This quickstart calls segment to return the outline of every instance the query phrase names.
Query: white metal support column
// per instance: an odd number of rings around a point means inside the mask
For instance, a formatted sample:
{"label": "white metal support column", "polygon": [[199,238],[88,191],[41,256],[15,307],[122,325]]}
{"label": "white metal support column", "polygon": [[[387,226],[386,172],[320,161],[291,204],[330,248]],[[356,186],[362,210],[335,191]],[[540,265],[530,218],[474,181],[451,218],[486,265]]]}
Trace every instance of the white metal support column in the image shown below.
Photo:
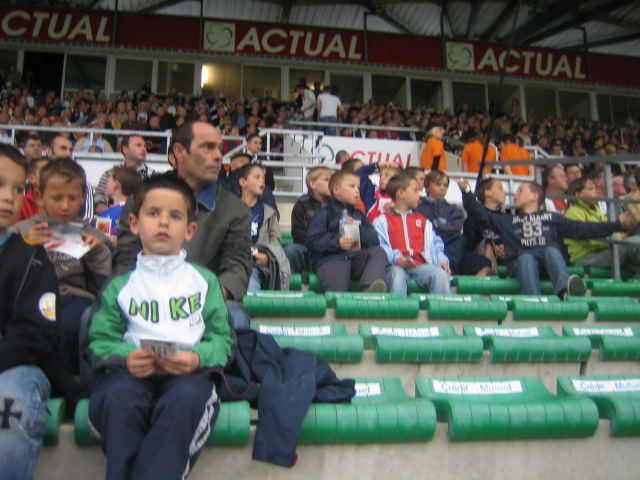
{"label": "white metal support column", "polygon": [[453,95],[453,87],[452,82],[450,78],[445,78],[442,80],[443,94],[443,110],[449,108],[453,111],[455,107]]}
{"label": "white metal support column", "polygon": [[17,53],[16,69],[23,73],[24,75],[24,62],[25,50],[23,49],[19,49]]}
{"label": "white metal support column", "polygon": [[559,93],[560,93],[558,89],[554,89],[555,98],[556,104],[556,115],[558,118],[562,118],[561,113],[560,97]]}
{"label": "white metal support column", "polygon": [[151,84],[151,88],[152,92],[157,92],[158,79],[158,75],[159,61],[156,57],[152,62],[152,71]]}
{"label": "white metal support column", "polygon": [[105,88],[107,97],[110,98],[110,96],[115,90],[116,66],[116,57],[113,55],[107,55],[107,67],[106,84]]}
{"label": "white metal support column", "polygon": [[202,70],[203,62],[200,60],[195,62],[194,67],[194,74],[193,87],[192,91],[197,94],[194,96],[198,97],[201,95],[202,87]]}
{"label": "white metal support column", "polygon": [[525,123],[527,120],[527,115],[528,107],[526,101],[525,87],[523,85],[519,85],[519,92],[520,108],[520,112],[521,118],[525,120]]}
{"label": "white metal support column", "polygon": [[411,110],[412,110],[412,105],[411,84],[411,77],[407,76],[405,78],[405,95],[406,93],[405,100],[406,101],[405,108]]}
{"label": "white metal support column", "polygon": [[372,75],[369,71],[363,74],[363,104],[367,103],[373,96],[372,79]]}
{"label": "white metal support column", "polygon": [[280,68],[281,72],[281,77],[280,82],[281,86],[280,99],[285,102],[289,101],[290,97],[289,72],[289,66],[284,66]]}
{"label": "white metal support column", "polygon": [[595,121],[599,121],[599,112],[596,92],[592,91],[588,93],[590,94],[589,95],[591,114],[591,119]]}

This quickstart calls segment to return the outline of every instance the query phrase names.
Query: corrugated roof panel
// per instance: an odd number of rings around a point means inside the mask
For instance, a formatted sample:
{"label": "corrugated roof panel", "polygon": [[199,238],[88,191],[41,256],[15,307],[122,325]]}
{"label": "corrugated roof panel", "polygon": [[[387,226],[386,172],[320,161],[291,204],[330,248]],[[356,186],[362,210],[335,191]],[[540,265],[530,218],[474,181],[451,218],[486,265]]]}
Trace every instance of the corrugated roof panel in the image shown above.
{"label": "corrugated roof panel", "polygon": [[363,8],[355,5],[341,5],[331,4],[329,5],[314,5],[306,6],[294,5],[291,10],[289,17],[289,23],[304,25],[329,27],[341,29],[363,29]]}
{"label": "corrugated roof panel", "polygon": [[[630,30],[605,23],[597,21],[593,21],[583,24],[587,31],[587,37],[589,42],[596,42],[605,39],[627,35],[634,32]],[[583,37],[582,30],[574,28],[544,39],[534,44],[536,46],[550,48],[557,48],[562,49],[583,43]]]}
{"label": "corrugated roof panel", "polygon": [[386,9],[387,13],[399,22],[405,26],[413,33],[417,35],[436,36],[440,36],[440,6],[434,3],[409,3],[407,4],[400,4],[388,5]]}
{"label": "corrugated roof panel", "polygon": [[468,20],[471,10],[471,6],[469,3],[457,2],[449,2],[447,6],[448,15],[452,25],[454,35],[459,36],[466,35]]}
{"label": "corrugated roof panel", "polygon": [[[527,5],[522,5],[519,12],[516,29],[517,28],[521,27],[534,18],[536,14],[539,10],[531,7]],[[507,38],[510,34],[512,28],[513,20],[513,13],[507,21],[500,30],[497,38]]]}
{"label": "corrugated roof panel", "polygon": [[367,30],[372,31],[390,33],[404,33],[403,31],[389,23],[384,19],[376,15],[369,15],[367,18]]}
{"label": "corrugated roof panel", "polygon": [[618,44],[606,46],[595,48],[592,51],[594,52],[607,54],[620,55],[635,56],[634,57],[640,56],[640,40],[636,40],[634,41],[626,42]]}
{"label": "corrugated roof panel", "polygon": [[484,2],[481,7],[478,15],[476,19],[476,30],[475,28],[476,38],[478,38],[490,35],[489,28],[493,25],[494,21],[502,12],[508,4],[505,2]]}

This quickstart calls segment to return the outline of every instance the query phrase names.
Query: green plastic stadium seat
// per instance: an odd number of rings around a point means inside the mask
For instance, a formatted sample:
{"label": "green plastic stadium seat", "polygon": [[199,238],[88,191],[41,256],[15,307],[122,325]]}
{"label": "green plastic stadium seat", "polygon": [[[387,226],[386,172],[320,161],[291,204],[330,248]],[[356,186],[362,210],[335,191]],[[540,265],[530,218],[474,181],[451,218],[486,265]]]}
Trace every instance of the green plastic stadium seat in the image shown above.
{"label": "green plastic stadium seat", "polygon": [[[317,275],[311,272],[306,271],[302,273],[303,277],[303,282],[308,285],[309,290],[318,293],[323,293],[324,289]],[[359,281],[351,279],[349,286],[349,292],[360,292]]]}
{"label": "green plastic stadium seat", "polygon": [[583,437],[594,435],[599,422],[597,406],[590,399],[561,397],[551,394],[540,379],[536,377],[453,377],[451,378],[417,378],[416,383],[416,397],[431,399],[434,403],[439,421],[446,421],[449,425],[449,437],[451,441],[463,441]]}
{"label": "green plastic stadium seat", "polygon": [[503,279],[496,277],[456,276],[452,278],[452,285],[456,286],[456,292],[459,294],[479,294],[483,295],[498,294],[516,294],[520,293],[521,289],[518,279],[507,278]]}
{"label": "green plastic stadium seat", "polygon": [[419,301],[420,308],[428,310],[428,316],[430,320],[500,320],[504,320],[508,311],[506,303],[502,301],[491,301],[485,300],[480,294],[468,295],[453,294],[449,295],[427,294],[414,294],[409,297]]}
{"label": "green plastic stadium seat", "polygon": [[640,296],[640,282],[634,281],[626,281],[615,279],[587,279],[586,282],[587,287],[591,290],[593,296],[623,296],[636,297]]}
{"label": "green plastic stadium seat", "polygon": [[581,303],[577,303],[563,302],[556,296],[513,295],[509,296],[501,295],[490,295],[491,300],[498,300],[506,302],[509,310],[513,312],[513,320],[572,320],[581,321],[586,319],[589,313],[588,305]]}
{"label": "green plastic stadium seat", "polygon": [[291,233],[289,232],[281,232],[282,246],[283,248],[289,245],[294,243],[294,241]]}
{"label": "green plastic stadium seat", "polygon": [[365,342],[365,348],[375,349],[377,362],[478,362],[482,359],[483,351],[482,341],[478,338],[459,336],[451,325],[428,326],[424,325],[364,325],[360,324],[359,330]]}
{"label": "green plastic stadium seat", "polygon": [[324,296],[327,302],[327,306],[330,308],[336,308],[336,299],[355,299],[377,301],[395,299],[400,299],[404,298],[399,294],[386,292],[388,293],[359,292],[325,292]]}
{"label": "green plastic stadium seat", "polygon": [[298,291],[302,290],[303,280],[302,274],[296,273],[292,273],[291,276],[289,289],[292,291]]}
{"label": "green plastic stadium seat", "polygon": [[434,405],[428,400],[408,397],[399,378],[366,377],[356,379],[356,395],[350,404],[311,404],[303,423],[299,437],[299,443],[304,444],[386,443],[407,442],[425,442],[434,438],[436,427],[436,415]]}
{"label": "green plastic stadium seat", "polygon": [[388,296],[385,294],[367,294],[359,293],[352,296],[339,295],[332,297],[332,302],[335,306],[335,318],[378,318],[401,319],[413,319],[417,318],[420,310],[419,303],[416,299]]}
{"label": "green plastic stadium seat", "polygon": [[588,398],[596,403],[600,418],[609,419],[611,435],[615,437],[626,436],[640,436],[640,376],[577,376],[575,377],[559,377],[557,381],[557,390],[559,395],[564,395],[575,398]]}
{"label": "green plastic stadium seat", "polygon": [[587,327],[563,326],[563,335],[567,337],[585,337],[590,340],[592,348],[600,350],[600,360],[610,360],[633,361],[640,360],[640,327],[634,326],[605,326]]}
{"label": "green plastic stadium seat", "polygon": [[[207,441],[207,445],[230,446],[248,445],[250,437],[250,407],[248,402],[244,401],[226,402],[220,404],[220,411],[213,429]],[[90,446],[97,445],[100,443],[92,436],[88,421],[89,399],[83,399],[78,404],[76,408],[74,423],[74,432],[76,444],[80,446]]]}
{"label": "green plastic stadium seat", "polygon": [[[410,279],[409,281],[407,290],[409,294],[416,293],[423,293],[421,294],[430,293],[427,289],[423,288],[417,284],[417,283],[414,279]],[[451,281],[453,282],[453,276]]]}
{"label": "green plastic stadium seat", "polygon": [[348,334],[344,324],[275,323],[258,323],[252,322],[252,328],[262,333],[271,334],[282,348],[290,347],[315,353],[321,356],[329,362],[358,362],[362,360],[364,348],[362,336],[358,334]]}
{"label": "green plastic stadium seat", "polygon": [[591,343],[584,338],[560,336],[556,334],[551,326],[523,327],[499,326],[489,325],[487,326],[464,326],[464,334],[471,337],[477,336],[482,338],[485,349],[490,350],[492,362],[577,362],[586,361],[591,355]]}
{"label": "green plastic stadium seat", "polygon": [[326,301],[324,297],[313,292],[291,291],[249,291],[243,300],[246,312],[251,316],[269,316],[292,317],[323,317],[326,312]]}
{"label": "green plastic stadium seat", "polygon": [[595,313],[596,321],[601,322],[637,322],[640,317],[640,303],[636,302],[631,297],[569,297],[569,302],[586,302],[590,310]]}
{"label": "green plastic stadium seat", "polygon": [[[613,273],[611,269],[609,269],[598,267],[585,267],[584,269],[585,273],[589,278],[594,279],[613,279]],[[621,269],[621,279],[626,280],[632,278],[633,272],[629,270],[625,269]]]}
{"label": "green plastic stadium seat", "polygon": [[[570,266],[569,265],[568,270],[570,275],[576,274],[580,276],[580,277],[584,277],[586,273],[584,267]],[[499,265],[497,270],[500,278],[506,278],[509,276],[508,269],[507,265]]]}
{"label": "green plastic stadium seat", "polygon": [[64,420],[65,416],[66,403],[63,398],[51,398],[45,402],[46,408],[45,418],[46,424],[46,430],[43,439],[43,444],[46,446],[56,446],[59,442],[59,432],[60,426]]}

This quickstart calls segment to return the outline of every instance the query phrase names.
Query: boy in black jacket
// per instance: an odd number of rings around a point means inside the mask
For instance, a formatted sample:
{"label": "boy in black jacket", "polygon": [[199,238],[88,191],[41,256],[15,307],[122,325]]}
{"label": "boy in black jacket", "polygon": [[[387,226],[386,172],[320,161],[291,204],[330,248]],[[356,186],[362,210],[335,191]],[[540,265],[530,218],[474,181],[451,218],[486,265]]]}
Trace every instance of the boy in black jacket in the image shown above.
{"label": "boy in black jacket", "polygon": [[523,182],[515,193],[515,208],[521,212],[515,215],[491,215],[485,207],[477,201],[466,180],[457,180],[463,194],[463,204],[469,215],[480,219],[501,235],[505,249],[506,260],[511,276],[519,280],[524,295],[541,295],[539,270],[541,265],[545,268],[553,284],[555,293],[564,300],[567,296],[581,296],[585,294],[585,287],[581,278],[576,275],[570,276],[559,246],[558,237],[565,238],[585,239],[602,238],[629,226],[632,220],[629,212],[623,213],[616,222],[605,223],[597,222],[581,222],[569,220],[559,214],[539,210],[545,201],[545,193],[542,187],[534,182]]}
{"label": "boy in black jacket", "polygon": [[[366,291],[386,292],[386,285],[384,281],[387,258],[385,252],[379,245],[379,240],[374,228],[363,213],[354,208],[359,198],[360,177],[356,173],[342,170],[330,178],[329,187],[332,195],[325,206],[314,215],[307,231],[307,246],[310,251],[309,263],[317,274],[325,291],[348,291],[350,279],[360,278],[360,290]],[[359,226],[360,243],[352,236],[341,235],[341,224]]]}
{"label": "boy in black jacket", "polygon": [[21,211],[26,183],[27,164],[25,158],[13,147],[0,144],[0,292],[0,399],[3,409],[0,413],[0,472],[3,479],[32,479],[37,459],[42,446],[42,437],[46,429],[44,402],[53,390],[55,395],[65,395],[72,403],[84,396],[80,386],[61,364],[55,349],[58,333],[57,314],[58,282],[54,268],[42,247],[29,245],[18,235],[11,233],[8,229]]}
{"label": "boy in black jacket", "polygon": [[294,243],[286,246],[284,250],[286,255],[289,260],[292,273],[300,273],[307,268],[307,263],[308,251],[306,238],[308,226],[316,212],[321,209],[331,195],[328,184],[333,172],[330,168],[321,166],[310,169],[306,177],[306,181],[308,193],[300,197],[295,204],[292,210],[291,217],[291,232]]}

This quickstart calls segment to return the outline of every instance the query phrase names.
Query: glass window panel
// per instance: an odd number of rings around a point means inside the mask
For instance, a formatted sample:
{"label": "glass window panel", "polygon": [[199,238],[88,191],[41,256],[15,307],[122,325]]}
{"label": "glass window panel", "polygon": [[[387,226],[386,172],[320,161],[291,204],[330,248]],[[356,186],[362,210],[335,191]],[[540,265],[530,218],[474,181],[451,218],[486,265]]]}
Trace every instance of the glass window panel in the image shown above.
{"label": "glass window panel", "polygon": [[[339,74],[335,74],[331,73],[330,82],[332,93],[340,98],[343,105],[349,106],[354,99],[360,99],[362,102],[363,96],[363,79],[362,75],[354,76]],[[366,99],[367,102],[370,99]]]}
{"label": "glass window panel", "polygon": [[626,124],[629,119],[629,115],[627,102],[627,98],[622,96],[611,95],[611,103],[612,109],[613,123],[620,124]]}
{"label": "glass window panel", "polygon": [[0,51],[0,68],[2,68],[7,75],[10,71],[10,65],[17,65],[18,55],[18,50],[13,50],[2,48]]}
{"label": "glass window panel", "polygon": [[612,121],[611,107],[609,95],[597,95],[597,101],[599,121],[609,123]]}
{"label": "glass window panel", "polygon": [[97,85],[101,85],[103,92],[105,88],[107,61],[107,57],[68,55],[67,58],[65,76],[65,90],[76,90],[80,84],[87,90],[91,90]]}
{"label": "glass window panel", "polygon": [[486,99],[485,84],[481,83],[452,82],[453,84],[453,95],[455,108],[457,112],[461,108],[463,104],[467,104],[470,112],[477,111],[485,111],[487,103]]}
{"label": "glass window panel", "polygon": [[575,117],[580,119],[591,120],[591,109],[589,95],[588,93],[559,91],[561,118]]}
{"label": "glass window panel", "polygon": [[185,94],[188,93],[193,93],[194,73],[194,63],[163,62],[158,62],[158,73],[157,92],[161,94],[168,94],[173,88],[175,93]]}
{"label": "glass window panel", "polygon": [[116,59],[116,71],[114,88],[118,93],[124,90],[134,92],[140,89],[146,83],[151,81],[152,76],[153,62],[140,59]]}
{"label": "glass window panel", "polygon": [[640,97],[628,97],[628,104],[630,116],[631,119],[637,122],[640,118]]}
{"label": "glass window panel", "polygon": [[[325,84],[325,70],[306,70],[289,68],[289,85],[290,89],[289,100],[294,102],[298,96],[296,89],[296,87],[299,83],[301,78],[304,77],[308,88],[315,91],[317,96],[321,92]],[[317,86],[317,89],[313,88]]]}
{"label": "glass window panel", "polygon": [[532,112],[533,118],[538,121],[544,117],[551,115],[554,117],[558,116],[556,102],[555,91],[552,89],[525,87],[525,96],[528,112]]}
{"label": "glass window panel", "polygon": [[411,79],[411,99],[413,104],[412,107],[415,108],[418,103],[421,103],[423,107],[437,111],[443,111],[443,98],[442,83],[441,81],[419,80]]}
{"label": "glass window panel", "polygon": [[[520,101],[519,89],[517,86],[511,85],[504,85],[500,96],[499,113],[506,114],[511,118],[513,111],[513,100]],[[489,104],[491,109],[497,97],[498,88],[498,84],[488,84],[487,87]],[[520,116],[522,116],[522,112],[520,109]]]}
{"label": "glass window panel", "polygon": [[228,97],[232,95],[238,98],[240,97],[241,73],[242,69],[241,65],[227,64],[208,63],[203,65],[201,80],[202,92],[205,97],[210,98],[221,95]]}
{"label": "glass window panel", "polygon": [[263,67],[243,66],[243,90],[242,94],[243,98],[251,97],[251,92],[256,90],[259,99],[266,98],[268,91],[271,91],[271,97],[275,99],[279,99],[281,90],[281,68]]}
{"label": "glass window panel", "polygon": [[395,105],[399,103],[402,109],[407,108],[406,102],[407,98],[406,90],[407,86],[405,77],[377,75],[372,75],[372,85],[373,97],[378,105],[383,105],[391,102]]}

